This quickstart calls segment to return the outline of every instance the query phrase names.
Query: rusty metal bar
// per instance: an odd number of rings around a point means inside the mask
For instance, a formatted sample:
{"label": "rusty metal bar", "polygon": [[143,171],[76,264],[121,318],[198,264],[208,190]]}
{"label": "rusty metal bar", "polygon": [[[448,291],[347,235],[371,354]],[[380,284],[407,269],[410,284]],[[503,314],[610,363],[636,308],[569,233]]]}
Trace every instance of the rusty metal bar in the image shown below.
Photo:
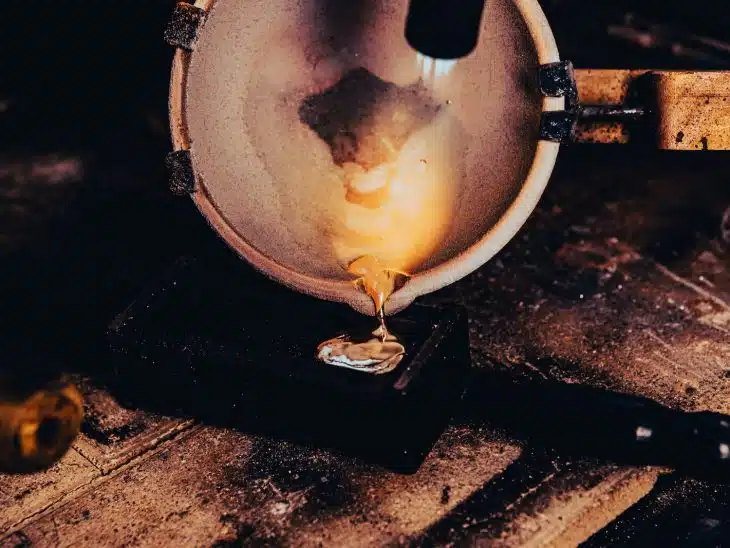
{"label": "rusty metal bar", "polygon": [[581,105],[579,112],[579,120],[583,122],[608,121],[632,121],[641,120],[647,114],[647,109],[642,106],[636,106],[632,107],[621,105]]}

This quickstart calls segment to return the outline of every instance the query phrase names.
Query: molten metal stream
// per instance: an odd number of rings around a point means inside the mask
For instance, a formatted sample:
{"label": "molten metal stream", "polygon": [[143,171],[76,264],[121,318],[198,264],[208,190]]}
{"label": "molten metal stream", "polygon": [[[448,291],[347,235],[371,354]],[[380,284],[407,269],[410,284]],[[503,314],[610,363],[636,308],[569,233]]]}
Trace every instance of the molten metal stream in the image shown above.
{"label": "molten metal stream", "polygon": [[[367,234],[376,240],[376,245],[356,245],[350,240],[335,242],[340,258],[361,255],[349,264],[347,272],[357,277],[354,283],[372,299],[379,324],[375,330],[362,336],[348,333],[323,342],[317,347],[317,358],[324,363],[375,374],[384,374],[395,369],[405,354],[405,349],[397,337],[388,331],[385,321],[384,308],[386,302],[406,274],[399,269],[409,268],[433,252],[441,240],[449,222],[449,210],[443,206],[445,181],[439,179],[439,168],[450,164],[443,156],[441,147],[429,148],[428,141],[438,142],[449,133],[440,134],[446,110],[431,98],[438,83],[455,66],[456,60],[433,59],[417,53],[421,74],[418,84],[408,87],[408,94],[388,94],[371,114],[376,130],[365,131],[362,146],[357,149],[363,157],[370,158],[363,152],[374,146],[383,153],[387,160],[377,165],[359,165],[350,158],[343,162],[347,204],[344,216],[348,228],[359,234]],[[366,87],[398,89],[361,69],[347,76],[347,81],[359,90]],[[393,143],[402,138],[404,126],[416,132],[396,147]],[[420,110],[403,98],[419,97]],[[366,138],[373,132],[380,137],[376,140]],[[316,110],[317,105],[308,103],[306,108]],[[315,103],[319,100],[316,96],[308,102]],[[400,103],[392,97],[399,97]]]}
{"label": "molten metal stream", "polygon": [[398,278],[406,274],[386,268],[373,256],[363,256],[351,263],[348,268],[348,272],[359,277],[354,281],[373,301],[379,323],[375,330],[364,337],[347,334],[328,340],[320,344],[317,349],[317,358],[327,364],[375,374],[383,374],[391,371],[398,365],[405,354],[405,348],[392,333],[387,330],[384,314],[384,305],[395,289]]}

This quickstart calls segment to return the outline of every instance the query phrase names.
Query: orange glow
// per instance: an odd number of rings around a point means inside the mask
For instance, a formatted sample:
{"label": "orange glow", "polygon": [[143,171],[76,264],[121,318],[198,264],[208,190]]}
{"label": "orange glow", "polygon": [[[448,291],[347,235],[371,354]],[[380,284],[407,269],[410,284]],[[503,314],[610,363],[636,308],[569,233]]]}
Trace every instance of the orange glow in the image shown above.
{"label": "orange glow", "polygon": [[393,293],[398,275],[407,276],[406,273],[387,268],[374,257],[367,255],[359,258],[352,262],[348,267],[347,271],[358,277],[355,282],[361,285],[363,290],[372,298],[376,311],[380,311],[388,297]]}
{"label": "orange glow", "polygon": [[409,272],[432,255],[445,238],[451,220],[453,184],[446,180],[455,171],[444,154],[446,147],[440,140],[439,128],[437,124],[412,136],[403,148],[395,161],[367,172],[350,169],[344,177],[346,192],[343,215],[344,231],[335,238],[334,247],[340,261],[347,264],[364,255],[374,256],[386,269]]}

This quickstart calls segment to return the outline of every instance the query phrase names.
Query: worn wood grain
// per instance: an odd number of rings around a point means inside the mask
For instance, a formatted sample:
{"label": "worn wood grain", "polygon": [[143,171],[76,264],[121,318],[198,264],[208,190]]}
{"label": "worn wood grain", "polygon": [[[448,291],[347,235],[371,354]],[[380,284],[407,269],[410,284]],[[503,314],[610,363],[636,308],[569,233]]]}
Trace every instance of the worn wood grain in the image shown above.
{"label": "worn wood grain", "polygon": [[172,418],[146,413],[142,410],[128,409],[120,405],[107,391],[94,387],[86,381],[81,381],[87,417],[82,428],[83,433],[74,445],[75,449],[104,474],[109,473],[191,426],[194,422],[188,419]]}
{"label": "worn wood grain", "polygon": [[686,72],[656,72],[651,76],[657,91],[657,117],[659,121],[659,147],[663,149],[690,150],[730,150],[730,80],[730,72],[723,71],[711,72]]}
{"label": "worn wood grain", "polygon": [[[549,478],[535,490],[527,493],[523,498],[506,508],[502,523],[471,534],[465,544],[472,546],[527,547],[549,547],[576,546],[587,539],[597,530],[607,525],[623,512],[645,496],[652,488],[659,472],[655,470],[610,467],[592,464],[587,470],[585,466],[579,466]],[[565,523],[572,524],[566,528]]]}
{"label": "worn wood grain", "polygon": [[[730,286],[728,248],[722,241],[720,225],[724,209],[730,202],[730,192],[713,164],[663,156],[667,164],[657,168],[656,159],[629,154],[610,167],[594,163],[612,158],[609,153],[597,152],[558,172],[558,180],[527,227],[499,258],[462,282],[430,297],[434,301],[457,300],[470,310],[473,359],[476,365],[499,363],[512,369],[535,372],[570,383],[583,383],[631,394],[643,395],[676,409],[730,412],[730,338],[724,324]],[[525,504],[524,515],[531,516],[535,539],[567,537],[578,543],[605,525],[607,517],[623,505],[610,497],[586,498],[591,510],[575,520],[564,500],[572,496],[554,476],[540,487],[551,494],[545,506]],[[479,533],[482,542],[498,542],[497,515],[473,507],[460,518],[467,535]],[[619,482],[622,501],[640,500],[656,479],[656,471],[632,471],[632,481]],[[607,490],[616,476],[606,476]],[[529,544],[529,535],[519,539]]]}
{"label": "worn wood grain", "polygon": [[0,476],[0,537],[26,520],[61,502],[72,493],[90,484],[93,480],[101,475],[101,471],[72,448],[56,465],[46,471],[30,475]]}
{"label": "worn wood grain", "polygon": [[35,522],[5,541],[8,546],[22,538],[35,545],[77,546],[86,545],[184,546],[254,544],[313,546],[363,546],[382,545],[418,531],[445,514],[470,493],[482,485],[520,453],[517,447],[489,437],[489,433],[450,429],[419,473],[413,476],[399,476],[324,452],[302,448],[283,442],[244,436],[236,432],[207,428],[179,443],[168,445],[143,464],[124,471],[82,497]]}

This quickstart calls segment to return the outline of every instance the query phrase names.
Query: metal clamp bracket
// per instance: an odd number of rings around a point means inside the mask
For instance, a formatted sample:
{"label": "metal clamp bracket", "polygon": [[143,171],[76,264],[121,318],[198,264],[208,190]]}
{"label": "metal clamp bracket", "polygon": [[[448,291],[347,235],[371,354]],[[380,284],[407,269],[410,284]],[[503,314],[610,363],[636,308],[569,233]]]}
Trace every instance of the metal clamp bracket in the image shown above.
{"label": "metal clamp bracket", "polygon": [[[623,102],[615,104],[579,104],[579,83],[582,87],[585,82],[581,83],[580,72],[576,73],[570,60],[543,65],[539,69],[539,85],[542,95],[548,97],[565,97],[565,109],[560,111],[547,111],[542,113],[540,132],[540,139],[561,143],[566,143],[583,140],[586,125],[631,124],[645,120],[650,111],[635,93],[625,98]],[[583,70],[583,81],[588,72]]]}
{"label": "metal clamp bracket", "polygon": [[561,61],[540,66],[538,75],[540,91],[545,97],[565,97],[565,109],[561,111],[547,111],[542,113],[540,128],[540,139],[560,143],[566,143],[573,140],[577,123],[580,116],[580,107],[578,99],[578,93],[573,66],[570,61]]}
{"label": "metal clamp bracket", "polygon": [[206,15],[205,11],[193,5],[183,2],[179,2],[175,7],[172,15],[164,34],[164,39],[169,45],[189,51],[193,50],[197,39],[199,30],[205,20]]}

